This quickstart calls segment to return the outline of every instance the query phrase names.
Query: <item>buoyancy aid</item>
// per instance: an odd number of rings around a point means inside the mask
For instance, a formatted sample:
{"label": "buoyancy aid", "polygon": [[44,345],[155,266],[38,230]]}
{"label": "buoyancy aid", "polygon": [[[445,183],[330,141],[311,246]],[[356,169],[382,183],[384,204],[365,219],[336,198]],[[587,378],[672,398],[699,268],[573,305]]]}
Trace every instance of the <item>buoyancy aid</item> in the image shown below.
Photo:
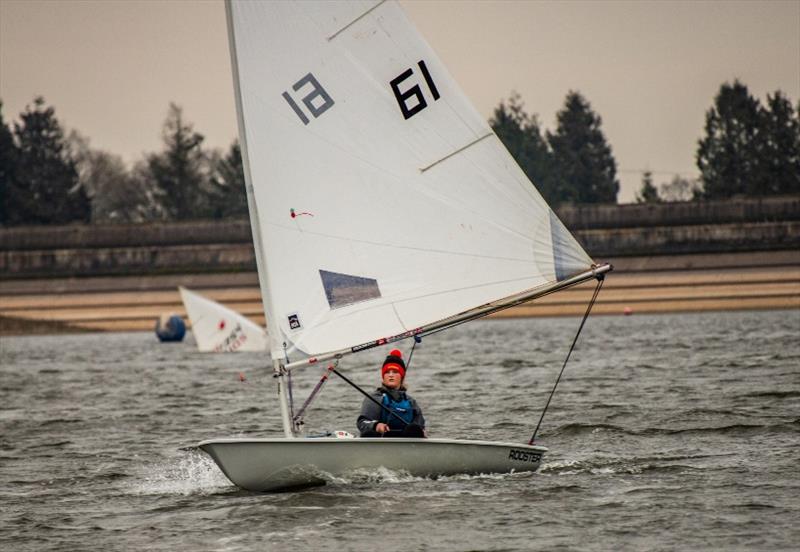
{"label": "buoyancy aid", "polygon": [[413,407],[411,402],[404,393],[400,395],[400,400],[394,400],[388,393],[384,393],[382,399],[383,406],[389,409],[407,423],[403,423],[394,416],[390,415],[386,410],[381,409],[381,417],[380,421],[387,424],[393,430],[402,430],[413,421],[414,417]]}

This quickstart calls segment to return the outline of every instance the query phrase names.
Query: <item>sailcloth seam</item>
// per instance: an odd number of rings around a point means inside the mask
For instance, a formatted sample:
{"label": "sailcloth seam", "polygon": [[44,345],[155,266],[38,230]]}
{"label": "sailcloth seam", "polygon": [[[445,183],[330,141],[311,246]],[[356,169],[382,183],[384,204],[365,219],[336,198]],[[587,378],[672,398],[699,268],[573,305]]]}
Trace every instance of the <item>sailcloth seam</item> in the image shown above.
{"label": "sailcloth seam", "polygon": [[395,303],[396,302],[392,302],[391,305],[393,311],[398,322],[403,330],[404,331],[408,331],[408,329],[406,325],[403,321],[400,315],[397,310]]}
{"label": "sailcloth seam", "polygon": [[[341,236],[313,231],[303,230],[302,233],[338,240],[390,248],[443,254],[473,258],[497,260],[517,262],[530,263],[532,259],[526,258],[507,257],[490,255],[483,255],[465,252],[451,251],[389,243],[384,243],[367,240]],[[284,224],[273,223],[271,222],[266,225],[272,226],[286,230],[301,232],[295,228]]]}
{"label": "sailcloth seam", "polygon": [[[536,276],[527,276],[518,278],[503,280],[499,280],[477,284],[469,286],[465,286],[458,288],[451,288],[445,291],[431,293],[424,295],[418,295],[412,298],[395,300],[392,304],[404,303],[430,297],[434,297],[467,290],[476,289],[497,285],[526,281]],[[525,291],[532,290],[552,282],[546,281],[533,287],[525,289],[508,296],[500,297],[486,303],[487,304],[505,299],[509,297]]]}

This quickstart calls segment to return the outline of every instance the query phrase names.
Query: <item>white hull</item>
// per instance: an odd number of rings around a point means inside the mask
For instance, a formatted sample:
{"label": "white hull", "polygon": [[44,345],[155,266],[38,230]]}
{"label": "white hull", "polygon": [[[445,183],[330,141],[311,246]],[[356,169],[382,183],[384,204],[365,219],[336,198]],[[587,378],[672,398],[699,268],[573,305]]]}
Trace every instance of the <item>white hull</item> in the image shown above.
{"label": "white hull", "polygon": [[323,484],[333,476],[342,476],[354,470],[382,467],[424,477],[464,474],[502,473],[537,470],[546,447],[509,443],[436,439],[379,438],[344,439],[330,438],[273,438],[248,440],[236,439],[207,440],[200,443],[199,447],[211,456],[227,477],[237,486],[252,491],[276,491]]}

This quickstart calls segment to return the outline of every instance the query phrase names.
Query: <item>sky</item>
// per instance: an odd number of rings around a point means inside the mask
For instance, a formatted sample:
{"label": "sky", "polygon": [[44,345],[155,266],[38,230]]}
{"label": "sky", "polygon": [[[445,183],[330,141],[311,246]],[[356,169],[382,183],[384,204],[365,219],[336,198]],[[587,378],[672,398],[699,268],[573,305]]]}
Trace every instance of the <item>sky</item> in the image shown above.
{"label": "sky", "polygon": [[[556,115],[570,89],[581,92],[602,119],[602,129],[617,161],[621,203],[633,201],[644,170],[652,170],[656,184],[669,181],[676,173],[689,178],[698,176],[694,157],[706,115],[721,84],[739,78],[759,100],[781,89],[796,106],[800,98],[800,0],[723,1],[441,1],[401,0],[401,4],[481,114],[488,119],[497,105],[514,91],[521,95],[527,113],[536,114],[543,129],[554,130]],[[43,96],[63,125],[89,138],[92,147],[121,155],[129,164],[161,148],[161,128],[171,101],[182,107],[185,119],[206,137],[206,147],[227,148],[238,135],[223,0],[0,0],[0,97],[4,121],[15,121],[36,96]]]}

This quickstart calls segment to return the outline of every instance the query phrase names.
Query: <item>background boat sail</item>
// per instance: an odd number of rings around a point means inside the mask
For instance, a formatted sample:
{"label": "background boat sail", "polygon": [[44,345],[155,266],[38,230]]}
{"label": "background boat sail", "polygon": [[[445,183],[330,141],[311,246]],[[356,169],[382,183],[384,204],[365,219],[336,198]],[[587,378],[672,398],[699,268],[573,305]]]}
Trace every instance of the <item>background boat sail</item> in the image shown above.
{"label": "background boat sail", "polygon": [[212,300],[202,296],[183,287],[179,287],[181,298],[192,326],[192,332],[199,351],[204,352],[244,352],[263,351],[267,350],[268,340],[265,329],[238,313]]}
{"label": "background boat sail", "polygon": [[536,469],[546,448],[530,445],[437,439],[300,439],[287,398],[287,374],[293,369],[450,326],[594,278],[611,269],[597,266],[568,232],[394,1],[320,2],[227,2],[226,6],[239,125],[254,242],[285,435],[282,439],[204,441],[200,445],[236,485],[253,490],[269,490],[325,482],[320,473],[336,474],[349,469],[380,466],[420,475],[498,472]]}

